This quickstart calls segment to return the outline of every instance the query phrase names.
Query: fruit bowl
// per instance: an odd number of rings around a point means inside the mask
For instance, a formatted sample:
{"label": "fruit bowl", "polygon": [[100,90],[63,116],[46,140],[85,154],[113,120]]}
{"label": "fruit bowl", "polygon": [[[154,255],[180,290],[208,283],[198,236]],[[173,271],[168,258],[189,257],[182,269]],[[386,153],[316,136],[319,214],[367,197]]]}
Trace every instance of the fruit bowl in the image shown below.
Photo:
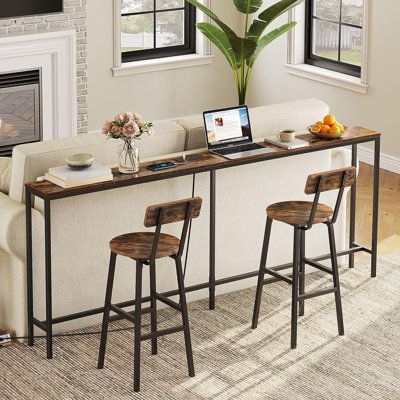
{"label": "fruit bowl", "polygon": [[308,127],[308,131],[315,136],[319,138],[326,139],[335,139],[339,138],[348,132],[349,128],[348,126],[343,126],[344,130],[343,132],[339,133],[324,133],[318,132],[320,133],[314,132],[312,131],[312,127],[315,125],[311,125]]}

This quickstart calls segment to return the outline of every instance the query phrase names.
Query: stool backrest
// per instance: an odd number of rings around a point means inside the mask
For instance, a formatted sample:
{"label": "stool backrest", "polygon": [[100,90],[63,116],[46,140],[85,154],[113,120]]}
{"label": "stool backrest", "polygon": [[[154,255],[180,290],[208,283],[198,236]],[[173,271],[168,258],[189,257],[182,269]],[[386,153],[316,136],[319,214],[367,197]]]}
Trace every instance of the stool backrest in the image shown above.
{"label": "stool backrest", "polygon": [[356,167],[349,167],[347,168],[339,169],[310,175],[307,180],[305,190],[305,194],[315,194],[313,205],[310,215],[308,224],[306,229],[310,229],[312,227],[321,192],[340,189],[338,195],[333,215],[328,224],[332,224],[336,222],[342,199],[345,188],[353,185],[356,179]]}
{"label": "stool backrest", "polygon": [[195,197],[182,200],[171,202],[150,206],[147,208],[144,221],[144,227],[150,227],[183,221],[187,219],[190,220],[199,217],[202,203],[202,199],[199,197]]}
{"label": "stool backrest", "polygon": [[144,225],[147,227],[156,227],[150,260],[150,262],[154,262],[157,253],[157,249],[162,226],[166,224],[177,222],[184,221],[180,240],[180,244],[178,252],[175,256],[181,257],[183,252],[189,225],[192,219],[199,217],[202,201],[201,197],[194,197],[186,199],[152,206],[147,208],[145,216]]}
{"label": "stool backrest", "polygon": [[342,187],[350,187],[354,183],[356,176],[356,167],[349,167],[347,168],[339,169],[331,171],[309,175],[306,183],[305,192],[307,194],[314,194],[318,191],[323,192],[338,189]]}

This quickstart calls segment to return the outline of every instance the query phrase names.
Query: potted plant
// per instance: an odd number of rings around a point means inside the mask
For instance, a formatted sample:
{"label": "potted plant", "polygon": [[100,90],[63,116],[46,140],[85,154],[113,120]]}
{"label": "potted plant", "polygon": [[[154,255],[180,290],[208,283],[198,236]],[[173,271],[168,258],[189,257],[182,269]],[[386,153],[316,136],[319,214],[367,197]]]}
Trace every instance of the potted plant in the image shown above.
{"label": "potted plant", "polygon": [[244,38],[239,36],[214,13],[197,0],[186,0],[208,16],[216,25],[205,22],[200,22],[196,24],[197,28],[220,50],[227,60],[234,73],[235,82],[237,87],[238,99],[240,105],[245,104],[246,95],[254,64],[259,54],[266,46],[279,37],[295,27],[296,22],[289,22],[263,35],[266,28],[277,18],[299,4],[304,0],[281,0],[261,12],[257,17],[250,21],[250,15],[258,11],[263,4],[263,0],[233,0],[236,9],[245,16]]}
{"label": "potted plant", "polygon": [[103,126],[103,132],[108,138],[119,139],[124,142],[118,147],[119,171],[122,173],[134,173],[139,171],[139,150],[134,140],[138,140],[144,134],[153,135],[152,122],[145,122],[138,113],[125,112],[117,115],[114,120],[105,122]]}

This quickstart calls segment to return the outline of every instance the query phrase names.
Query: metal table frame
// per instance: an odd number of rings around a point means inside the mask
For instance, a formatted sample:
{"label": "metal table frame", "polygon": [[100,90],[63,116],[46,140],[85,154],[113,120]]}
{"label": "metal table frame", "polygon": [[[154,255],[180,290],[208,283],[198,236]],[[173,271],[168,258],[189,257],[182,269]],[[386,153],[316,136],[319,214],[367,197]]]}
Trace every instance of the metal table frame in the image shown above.
{"label": "metal table frame", "polygon": [[[40,321],[34,317],[33,273],[32,250],[32,213],[33,199],[34,195],[27,183],[26,188],[26,238],[27,260],[27,292],[28,314],[28,346],[34,346],[34,325],[46,332],[47,350],[47,358],[51,359],[53,355],[53,325],[72,320],[98,314],[103,312],[103,307],[92,309],[54,318],[52,310],[52,273],[51,234],[51,199],[44,197],[45,243],[45,273],[46,321]],[[339,147],[352,146],[352,166],[357,166],[357,147],[359,143],[374,142],[374,172],[373,195],[372,242],[371,250],[355,242],[356,232],[355,226],[356,216],[356,185],[352,185],[350,200],[350,224],[349,249],[337,252],[337,257],[349,255],[349,267],[354,268],[354,254],[358,252],[366,252],[371,255],[371,277],[376,277],[377,271],[378,219],[379,197],[380,142],[380,135],[369,137],[353,141],[356,143],[342,142],[337,142],[337,145],[326,148],[311,149],[305,152],[321,151]],[[186,292],[190,292],[209,288],[209,310],[215,309],[216,286],[258,276],[258,269],[251,272],[220,279],[216,279],[216,269],[215,260],[216,248],[215,243],[216,221],[216,171],[230,166],[224,166],[209,167],[210,181],[209,260],[209,281],[191,286],[186,288]],[[292,268],[292,263],[288,263],[270,268],[276,271]],[[329,259],[331,255],[327,254],[310,259],[316,262]],[[121,308],[135,305],[135,301],[131,300],[116,305]],[[177,295],[179,290],[173,290],[161,294],[167,297]],[[262,159],[251,159],[242,163],[243,165],[255,162],[269,161]],[[285,155],[281,155],[274,158],[290,157],[298,154],[289,152]],[[277,282],[277,278],[266,278],[265,283]],[[194,171],[189,171],[175,176],[193,175]],[[121,319],[118,315],[110,317],[110,321]],[[149,302],[151,297],[143,297],[142,302]],[[85,194],[86,192],[73,195]],[[207,172],[203,170],[198,172]]]}

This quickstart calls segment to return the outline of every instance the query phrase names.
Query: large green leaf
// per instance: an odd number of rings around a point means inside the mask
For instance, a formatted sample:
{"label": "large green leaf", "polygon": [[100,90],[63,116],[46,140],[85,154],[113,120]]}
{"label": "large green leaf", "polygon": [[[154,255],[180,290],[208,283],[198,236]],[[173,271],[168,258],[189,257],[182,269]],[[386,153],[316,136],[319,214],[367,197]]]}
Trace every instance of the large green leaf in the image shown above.
{"label": "large green leaf", "polygon": [[250,38],[254,39],[258,41],[266,28],[272,22],[281,15],[303,2],[305,0],[282,0],[277,3],[269,7],[259,14],[258,19],[254,20],[246,34],[246,38]]}
{"label": "large green leaf", "polygon": [[234,3],[238,11],[245,14],[251,14],[259,10],[263,2],[263,0],[233,0]]}
{"label": "large green leaf", "polygon": [[232,29],[219,19],[219,17],[206,7],[197,0],[186,0],[190,3],[196,7],[214,21],[222,30],[226,35],[232,47],[234,53],[237,59],[245,59],[251,57],[255,50],[257,45],[257,41],[253,39],[242,38],[237,36],[235,32]]}
{"label": "large green leaf", "polygon": [[253,55],[247,61],[248,66],[251,68],[253,67],[256,60],[261,51],[269,44],[273,41],[287,32],[296,26],[297,22],[291,22],[273,30],[259,39],[257,47]]}
{"label": "large green leaf", "polygon": [[222,30],[215,26],[209,23],[201,22],[196,24],[199,30],[220,50],[227,60],[232,68],[233,69],[238,69],[240,66],[236,60],[234,53],[228,38],[226,34]]}
{"label": "large green leaf", "polygon": [[261,12],[258,17],[260,20],[265,21],[268,25],[281,15],[300,4],[305,0],[280,0],[280,1]]}

